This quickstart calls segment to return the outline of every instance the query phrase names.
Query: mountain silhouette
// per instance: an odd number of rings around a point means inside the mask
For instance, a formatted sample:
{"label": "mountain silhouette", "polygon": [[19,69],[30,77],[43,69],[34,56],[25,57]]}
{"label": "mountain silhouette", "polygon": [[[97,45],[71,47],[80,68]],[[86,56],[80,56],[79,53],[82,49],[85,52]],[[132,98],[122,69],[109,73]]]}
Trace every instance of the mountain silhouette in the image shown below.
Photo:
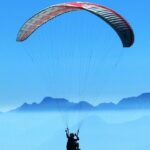
{"label": "mountain silhouette", "polygon": [[100,103],[99,105],[95,106],[94,106],[89,103],[85,101],[81,101],[77,103],[71,102],[69,100],[62,98],[58,98],[46,97],[39,103],[35,103],[29,104],[25,103],[21,106],[11,111],[16,112],[22,112],[46,111],[87,111],[92,110],[90,111],[108,110],[125,110],[150,109],[150,93],[144,93],[136,97],[133,97],[125,98],[120,101],[116,104],[112,103]]}
{"label": "mountain silhouette", "polygon": [[136,97],[131,97],[122,99],[117,105],[117,108],[120,109],[150,109],[150,93],[144,93]]}
{"label": "mountain silhouette", "polygon": [[18,108],[12,111],[73,111],[77,110],[79,111],[86,110],[90,110],[94,108],[92,105],[87,102],[83,101],[82,101],[78,103],[69,102],[68,100],[63,98],[58,98],[46,97],[39,103],[35,103],[29,104],[25,103],[21,106]]}

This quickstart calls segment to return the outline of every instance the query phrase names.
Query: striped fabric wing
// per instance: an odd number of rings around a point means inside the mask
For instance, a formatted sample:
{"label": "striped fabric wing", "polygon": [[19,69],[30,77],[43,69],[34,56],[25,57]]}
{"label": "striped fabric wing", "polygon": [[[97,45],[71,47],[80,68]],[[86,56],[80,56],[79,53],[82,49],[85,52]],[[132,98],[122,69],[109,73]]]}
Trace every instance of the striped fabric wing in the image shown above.
{"label": "striped fabric wing", "polygon": [[23,41],[29,37],[35,30],[48,21],[64,13],[76,10],[85,10],[94,14],[102,19],[107,23],[116,31],[120,38],[124,47],[129,47],[133,44],[134,40],[134,34],[130,26],[124,18],[114,11],[106,7],[91,3],[85,2],[67,2],[69,3],[65,3],[51,6],[41,11],[29,19],[22,27],[19,32],[17,36],[17,41]]}

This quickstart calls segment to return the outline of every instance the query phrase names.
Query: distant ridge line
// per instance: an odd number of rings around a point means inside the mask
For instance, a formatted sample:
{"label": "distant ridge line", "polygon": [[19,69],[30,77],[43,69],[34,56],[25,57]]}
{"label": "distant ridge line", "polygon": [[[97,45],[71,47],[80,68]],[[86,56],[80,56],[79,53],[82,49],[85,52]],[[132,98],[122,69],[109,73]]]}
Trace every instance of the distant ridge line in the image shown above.
{"label": "distant ridge line", "polygon": [[105,111],[114,110],[133,110],[146,109],[150,109],[150,93],[144,93],[138,96],[134,97],[123,98],[122,100],[120,100],[117,104],[111,103],[113,102],[107,103],[101,103],[96,106],[94,106],[91,104],[85,101],[81,101],[77,103],[73,102],[71,102],[68,100],[64,98],[58,98],[46,97],[39,103],[33,103],[31,104],[25,103],[19,107],[15,109],[10,111],[11,112],[34,112],[41,111],[39,112],[50,111],[89,111],[100,111],[107,110]]}

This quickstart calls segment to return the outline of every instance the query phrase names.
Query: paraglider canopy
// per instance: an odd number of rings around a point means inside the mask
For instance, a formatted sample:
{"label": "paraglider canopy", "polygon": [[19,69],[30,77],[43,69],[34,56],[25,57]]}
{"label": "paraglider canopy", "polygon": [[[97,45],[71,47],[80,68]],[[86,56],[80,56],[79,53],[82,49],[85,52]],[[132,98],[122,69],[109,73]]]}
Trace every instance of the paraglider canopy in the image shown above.
{"label": "paraglider canopy", "polygon": [[76,10],[85,10],[94,14],[102,19],[112,27],[116,32],[119,36],[122,42],[124,48],[125,47],[129,47],[133,44],[134,40],[134,35],[133,31],[130,26],[124,18],[114,11],[110,9],[100,5],[87,2],[66,2],[68,3],[59,4],[51,6],[43,10],[36,14],[27,21],[22,27],[19,32],[17,37],[17,41],[23,41],[29,37],[36,29],[48,21],[64,13]]}

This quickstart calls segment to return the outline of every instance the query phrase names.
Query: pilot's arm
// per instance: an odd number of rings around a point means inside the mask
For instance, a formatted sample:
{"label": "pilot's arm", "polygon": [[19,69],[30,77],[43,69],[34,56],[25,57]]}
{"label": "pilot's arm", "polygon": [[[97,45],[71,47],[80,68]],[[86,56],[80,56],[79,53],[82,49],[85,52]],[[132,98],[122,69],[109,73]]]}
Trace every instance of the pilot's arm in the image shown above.
{"label": "pilot's arm", "polygon": [[68,127],[65,131],[66,133],[66,137],[69,138],[69,131]]}
{"label": "pilot's arm", "polygon": [[79,139],[79,138],[78,134],[75,134],[76,138],[75,140],[78,141]]}

